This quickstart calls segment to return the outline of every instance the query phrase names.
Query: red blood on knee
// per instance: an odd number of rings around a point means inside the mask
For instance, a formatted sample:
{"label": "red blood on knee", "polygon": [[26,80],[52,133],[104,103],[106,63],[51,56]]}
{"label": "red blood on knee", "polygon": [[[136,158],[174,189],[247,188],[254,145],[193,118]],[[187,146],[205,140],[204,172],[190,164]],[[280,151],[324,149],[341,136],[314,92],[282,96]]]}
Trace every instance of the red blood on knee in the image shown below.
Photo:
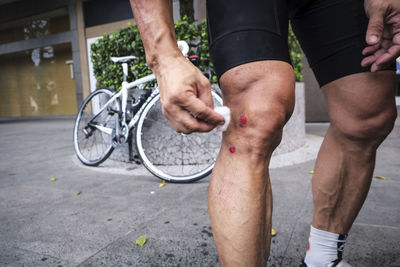
{"label": "red blood on knee", "polygon": [[230,145],[229,150],[231,153],[235,153],[236,151],[236,150],[235,146],[231,146]]}
{"label": "red blood on knee", "polygon": [[245,115],[241,115],[239,119],[241,125],[245,125],[247,122],[247,117]]}

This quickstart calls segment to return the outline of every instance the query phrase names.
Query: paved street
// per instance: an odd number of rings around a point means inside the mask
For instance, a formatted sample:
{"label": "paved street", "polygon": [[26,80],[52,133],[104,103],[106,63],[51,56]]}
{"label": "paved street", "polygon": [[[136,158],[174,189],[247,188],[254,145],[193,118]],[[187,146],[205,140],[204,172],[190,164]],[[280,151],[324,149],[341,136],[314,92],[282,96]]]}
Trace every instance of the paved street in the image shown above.
{"label": "paved street", "polygon": [[[160,180],[152,176],[140,166],[125,164],[117,164],[111,168],[112,160],[97,169],[82,166],[74,156],[72,137],[73,119],[68,119],[0,122],[0,266],[201,266],[219,266],[207,212],[207,191],[209,178],[190,184],[167,184],[163,187],[159,187]],[[375,175],[386,176],[387,180],[374,178],[368,198],[350,233],[344,256],[348,262],[357,267],[387,266],[400,267],[400,122],[398,118],[395,129],[379,150]],[[279,233],[273,238],[269,266],[297,266],[305,253],[312,212],[311,177],[309,171],[313,169],[314,159],[303,163],[271,170],[274,199],[274,209],[273,226]],[[307,134],[323,136],[328,124],[307,124]],[[142,248],[136,245],[136,239],[142,235],[147,237],[147,242]],[[115,172],[119,167],[124,172]]]}

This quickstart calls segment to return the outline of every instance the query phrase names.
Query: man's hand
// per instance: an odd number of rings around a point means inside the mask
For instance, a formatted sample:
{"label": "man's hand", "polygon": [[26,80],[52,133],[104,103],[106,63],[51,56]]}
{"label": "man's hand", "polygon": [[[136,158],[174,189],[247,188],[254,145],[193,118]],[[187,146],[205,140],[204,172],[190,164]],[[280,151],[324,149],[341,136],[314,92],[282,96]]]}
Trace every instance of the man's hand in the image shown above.
{"label": "man's hand", "polygon": [[364,5],[366,13],[369,18],[369,23],[366,35],[366,41],[368,45],[363,51],[364,58],[360,64],[364,67],[371,66],[371,71],[373,72],[384,69],[390,65],[400,54],[400,0],[365,0]]}
{"label": "man's hand", "polygon": [[210,84],[208,80],[192,63],[182,56],[177,57],[164,58],[162,64],[157,68],[156,75],[160,91],[163,113],[176,131],[188,134],[194,132],[206,132],[210,131],[217,126],[224,123],[224,118],[213,110],[213,103]]}
{"label": "man's hand", "polygon": [[213,110],[213,105],[210,84],[203,74],[189,61],[183,56],[177,46],[173,21],[172,0],[130,0],[133,13],[142,38],[146,53],[146,62],[156,76],[160,91],[163,113],[176,131],[188,134],[195,131],[206,132],[224,123],[224,118]]}

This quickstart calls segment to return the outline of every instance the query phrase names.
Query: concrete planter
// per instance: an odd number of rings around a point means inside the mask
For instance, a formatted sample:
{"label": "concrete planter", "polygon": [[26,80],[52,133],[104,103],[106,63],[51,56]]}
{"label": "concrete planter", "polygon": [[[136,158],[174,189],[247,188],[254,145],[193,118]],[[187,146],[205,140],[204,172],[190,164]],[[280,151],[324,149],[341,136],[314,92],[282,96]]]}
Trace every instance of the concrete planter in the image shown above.
{"label": "concrete planter", "polygon": [[275,151],[273,155],[277,155],[287,153],[295,150],[299,148],[304,146],[306,142],[305,123],[305,87],[303,82],[296,82],[295,93],[295,107],[293,113],[291,117],[285,126],[283,130],[283,135],[281,143]]}

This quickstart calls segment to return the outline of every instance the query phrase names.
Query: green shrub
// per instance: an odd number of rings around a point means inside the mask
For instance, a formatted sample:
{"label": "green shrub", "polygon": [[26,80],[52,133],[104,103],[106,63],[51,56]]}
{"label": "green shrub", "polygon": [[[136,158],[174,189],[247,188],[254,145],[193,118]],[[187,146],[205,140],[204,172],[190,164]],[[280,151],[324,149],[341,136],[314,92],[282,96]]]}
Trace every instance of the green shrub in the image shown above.
{"label": "green shrub", "polygon": [[302,52],[298,41],[294,33],[293,32],[291,27],[289,27],[288,42],[289,47],[289,51],[292,63],[294,70],[296,81],[302,81],[303,79],[303,75],[302,73],[303,69],[303,65],[301,61],[302,59]]}
{"label": "green shrub", "polygon": [[111,56],[122,56],[135,55],[137,58],[136,62],[130,64],[129,69],[130,69],[128,78],[129,82],[135,78],[139,78],[151,74],[151,70],[145,65],[145,56],[143,44],[136,25],[128,25],[128,27],[117,31],[111,34],[104,34],[102,38],[93,43],[91,47],[92,52],[91,55],[91,60],[93,64],[93,68],[94,74],[97,80],[97,86],[100,88],[106,87],[115,90],[121,89],[120,87],[123,75],[122,67],[111,61]]}
{"label": "green shrub", "polygon": [[[106,87],[115,90],[121,89],[120,85],[122,81],[122,68],[111,61],[111,56],[120,56],[135,55],[138,59],[129,66],[129,73],[128,80],[131,81],[135,78],[139,78],[151,74],[151,70],[147,67],[145,60],[145,56],[143,44],[136,25],[129,24],[127,28],[121,29],[111,34],[106,34],[91,46],[92,53],[91,58],[93,65],[95,75],[100,88]],[[207,24],[205,20],[195,24],[190,24],[185,16],[183,19],[175,22],[175,27],[176,35],[178,40],[190,40],[201,39],[202,41],[198,48],[197,54],[200,56],[199,68],[205,70],[212,66],[208,50]],[[302,76],[301,51],[297,41],[292,31],[290,29],[289,37],[290,53],[294,67],[297,81],[302,80]],[[217,82],[215,75],[212,82]],[[189,55],[194,52],[192,50]]]}

